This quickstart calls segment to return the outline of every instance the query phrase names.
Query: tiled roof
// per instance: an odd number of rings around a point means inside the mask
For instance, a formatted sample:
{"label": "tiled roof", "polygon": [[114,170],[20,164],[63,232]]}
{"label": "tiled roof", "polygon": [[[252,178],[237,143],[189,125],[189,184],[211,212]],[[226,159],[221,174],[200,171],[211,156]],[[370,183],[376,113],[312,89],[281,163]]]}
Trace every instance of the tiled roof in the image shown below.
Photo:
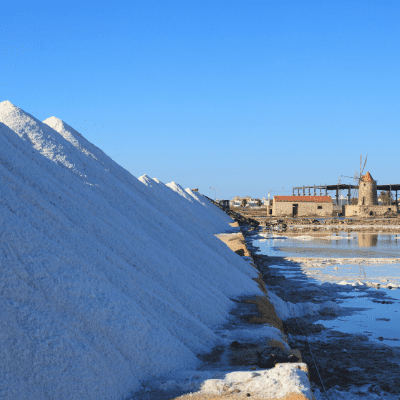
{"label": "tiled roof", "polygon": [[372,182],[374,181],[370,173],[369,174],[369,170],[365,175],[362,176],[362,181]]}
{"label": "tiled roof", "polygon": [[326,203],[331,203],[333,199],[329,196],[274,196],[274,200],[276,201],[289,202],[307,202]]}

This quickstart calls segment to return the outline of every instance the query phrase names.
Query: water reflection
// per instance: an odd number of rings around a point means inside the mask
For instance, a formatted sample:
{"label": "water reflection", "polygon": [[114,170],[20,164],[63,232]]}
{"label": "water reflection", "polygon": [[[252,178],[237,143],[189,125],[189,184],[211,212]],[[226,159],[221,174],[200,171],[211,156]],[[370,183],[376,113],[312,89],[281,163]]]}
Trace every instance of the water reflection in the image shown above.
{"label": "water reflection", "polygon": [[376,247],[378,242],[378,234],[359,233],[358,236],[358,243],[359,247]]}
{"label": "water reflection", "polygon": [[339,232],[340,233],[326,232],[305,232],[293,233],[289,232],[286,234],[273,233],[262,239],[264,239],[260,244],[262,254],[282,256],[295,256],[322,257],[335,257],[339,258],[356,257],[373,257],[375,258],[400,257],[400,238],[397,234],[389,233]]}

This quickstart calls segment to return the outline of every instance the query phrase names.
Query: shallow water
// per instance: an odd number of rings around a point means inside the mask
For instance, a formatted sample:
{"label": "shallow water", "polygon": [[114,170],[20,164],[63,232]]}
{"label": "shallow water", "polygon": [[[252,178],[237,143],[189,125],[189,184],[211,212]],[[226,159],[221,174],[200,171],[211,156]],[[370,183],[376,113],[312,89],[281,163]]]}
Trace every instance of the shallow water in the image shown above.
{"label": "shallow water", "polygon": [[[381,342],[387,345],[395,347],[400,347],[400,290],[381,289],[369,288],[365,290],[354,289],[354,291],[346,294],[347,298],[342,300],[340,306],[345,309],[345,313],[335,320],[316,321],[320,323],[329,328],[334,328],[346,333],[363,333],[372,340]],[[385,300],[385,304],[380,303]]]}
{"label": "shallow water", "polygon": [[302,257],[289,264],[281,265],[277,259],[276,265],[268,265],[271,269],[291,280],[301,281],[305,284],[322,284],[327,282],[332,283],[331,290],[337,292],[338,302],[342,309],[339,317],[332,320],[326,320],[322,319],[318,322],[329,328],[334,328],[345,333],[362,333],[368,336],[371,340],[400,349],[400,290],[393,285],[394,289],[367,287],[373,285],[387,286],[391,284],[400,286],[400,262],[393,258],[400,258],[400,235],[352,232],[344,234],[328,234],[324,237],[304,233],[294,237],[265,235],[263,239],[253,240],[252,244],[260,249],[260,253],[273,257]]}
{"label": "shallow water", "polygon": [[323,231],[318,233],[300,233],[296,235],[286,236],[272,235],[268,234],[255,245],[261,247],[261,252],[269,256],[316,257],[364,257],[377,258],[400,257],[400,234],[370,233],[353,232],[347,233],[336,233]]}

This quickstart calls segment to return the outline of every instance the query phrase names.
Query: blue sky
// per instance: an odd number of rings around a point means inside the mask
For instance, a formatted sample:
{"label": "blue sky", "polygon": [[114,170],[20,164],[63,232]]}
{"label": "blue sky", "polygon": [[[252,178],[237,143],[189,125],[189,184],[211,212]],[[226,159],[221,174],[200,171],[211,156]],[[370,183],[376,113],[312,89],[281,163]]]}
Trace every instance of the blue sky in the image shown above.
{"label": "blue sky", "polygon": [[352,175],[359,166],[360,154],[369,155],[366,168],[379,183],[400,183],[398,155],[400,118],[400,1],[283,1],[131,0],[111,2],[8,2],[2,5],[0,20],[0,101],[7,100],[41,120],[54,115],[71,125],[137,177],[145,173],[164,182],[176,181],[185,187],[198,187],[202,193],[214,197],[213,186],[226,199],[236,195],[258,197],[290,193],[292,186],[337,183],[340,175]]}

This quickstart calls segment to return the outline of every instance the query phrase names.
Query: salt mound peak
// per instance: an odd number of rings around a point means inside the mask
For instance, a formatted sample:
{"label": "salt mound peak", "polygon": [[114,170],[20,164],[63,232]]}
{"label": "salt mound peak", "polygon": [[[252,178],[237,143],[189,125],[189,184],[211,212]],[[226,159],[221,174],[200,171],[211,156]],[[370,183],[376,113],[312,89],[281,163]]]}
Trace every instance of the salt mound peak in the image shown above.
{"label": "salt mound peak", "polygon": [[68,159],[68,152],[65,151],[68,144],[65,140],[61,139],[59,134],[48,126],[8,101],[0,103],[0,122],[7,126],[7,127],[44,156],[50,160],[61,164],[79,174],[74,165]]}
{"label": "salt mound peak", "polygon": [[189,201],[192,202],[193,202],[193,200],[185,191],[180,185],[173,181],[172,182],[165,185],[168,186],[168,187],[178,193]]}
{"label": "salt mound peak", "polygon": [[0,102],[0,110],[4,107],[11,107],[9,106],[16,108],[17,108],[16,106],[12,104],[9,100],[5,100],[5,101]]}
{"label": "salt mound peak", "polygon": [[51,116],[42,122],[51,127],[61,134],[65,137],[63,133],[67,133],[67,136],[72,136],[71,133],[75,133],[78,137],[83,138],[84,138],[81,134],[72,127],[62,120],[54,116]]}
{"label": "salt mound peak", "polygon": [[151,185],[151,181],[154,181],[146,174],[143,175],[138,178],[138,180],[147,185]]}
{"label": "salt mound peak", "polygon": [[39,122],[36,118],[19,108],[9,101],[7,100],[0,103],[0,120],[6,119],[13,120],[11,119],[24,118],[31,118]]}
{"label": "salt mound peak", "polygon": [[173,187],[183,189],[179,184],[174,181],[171,182],[167,184],[167,185],[172,188]]}
{"label": "salt mound peak", "polygon": [[161,181],[157,182],[146,174],[144,174],[138,178],[138,180],[150,188],[155,188],[153,187],[158,186],[160,187],[164,185]]}
{"label": "salt mound peak", "polygon": [[17,107],[8,100],[6,100],[1,102],[0,103],[0,110],[1,110],[6,107],[9,108],[16,108],[20,109]]}
{"label": "salt mound peak", "polygon": [[92,157],[96,159],[95,155],[86,148],[89,142],[77,131],[72,127],[66,123],[62,120],[54,116],[53,116],[43,121],[43,123],[47,125],[59,133],[60,135],[74,146],[87,155]]}

